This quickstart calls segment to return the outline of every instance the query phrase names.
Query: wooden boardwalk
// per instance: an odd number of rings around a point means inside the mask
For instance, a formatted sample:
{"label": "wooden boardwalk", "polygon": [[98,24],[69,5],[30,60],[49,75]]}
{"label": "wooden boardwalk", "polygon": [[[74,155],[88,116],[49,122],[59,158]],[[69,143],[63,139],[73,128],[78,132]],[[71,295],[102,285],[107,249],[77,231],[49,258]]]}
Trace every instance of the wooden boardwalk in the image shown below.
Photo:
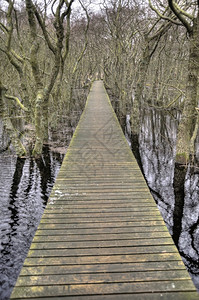
{"label": "wooden boardwalk", "polygon": [[102,82],[97,80],[93,85],[85,108],[66,155],[46,208],[15,287],[10,299],[57,299],[92,300],[105,299],[109,300],[146,299],[199,299],[199,296],[187,272],[146,184],[135,159],[126,141],[110,103]]}

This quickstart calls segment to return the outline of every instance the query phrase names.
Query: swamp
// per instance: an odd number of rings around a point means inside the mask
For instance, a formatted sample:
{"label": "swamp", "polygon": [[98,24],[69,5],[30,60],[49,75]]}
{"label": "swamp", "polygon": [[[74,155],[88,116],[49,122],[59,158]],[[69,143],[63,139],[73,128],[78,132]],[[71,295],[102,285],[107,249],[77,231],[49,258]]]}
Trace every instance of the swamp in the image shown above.
{"label": "swamp", "polygon": [[103,80],[106,89],[123,131],[136,158],[153,197],[162,215],[166,225],[197,288],[199,291],[199,58],[199,1],[152,0],[146,1],[110,0],[44,0],[5,0],[0,2],[0,186],[0,299],[4,300],[8,299],[24,261],[72,136],[83,111],[90,88],[94,80]]}

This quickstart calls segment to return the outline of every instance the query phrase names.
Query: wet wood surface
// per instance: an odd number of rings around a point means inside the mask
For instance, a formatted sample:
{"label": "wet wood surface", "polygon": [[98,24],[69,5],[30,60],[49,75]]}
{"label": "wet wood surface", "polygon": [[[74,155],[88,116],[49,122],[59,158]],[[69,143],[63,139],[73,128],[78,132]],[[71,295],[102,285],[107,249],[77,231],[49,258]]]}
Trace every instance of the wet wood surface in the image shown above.
{"label": "wet wood surface", "polygon": [[135,159],[130,149],[111,106],[108,96],[101,81],[95,81],[89,94],[86,106],[71,142],[37,231],[10,299],[59,299],[96,300],[105,299],[109,300],[150,299],[199,299],[197,292],[167,229],[160,213],[151,195]]}

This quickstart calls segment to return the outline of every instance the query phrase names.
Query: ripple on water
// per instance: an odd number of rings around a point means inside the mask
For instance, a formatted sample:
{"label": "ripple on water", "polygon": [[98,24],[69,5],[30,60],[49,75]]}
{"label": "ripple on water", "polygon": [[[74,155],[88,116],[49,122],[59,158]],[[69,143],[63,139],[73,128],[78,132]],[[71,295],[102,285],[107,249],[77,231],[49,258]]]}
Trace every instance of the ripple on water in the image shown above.
{"label": "ripple on water", "polygon": [[1,154],[0,157],[0,218],[0,288],[0,299],[5,300],[9,299],[10,295],[18,276],[28,251],[36,229],[42,215],[48,197],[61,164],[63,157],[63,155],[56,154],[56,156],[49,152],[48,152],[41,161],[30,159],[17,159],[16,157],[8,156]]}

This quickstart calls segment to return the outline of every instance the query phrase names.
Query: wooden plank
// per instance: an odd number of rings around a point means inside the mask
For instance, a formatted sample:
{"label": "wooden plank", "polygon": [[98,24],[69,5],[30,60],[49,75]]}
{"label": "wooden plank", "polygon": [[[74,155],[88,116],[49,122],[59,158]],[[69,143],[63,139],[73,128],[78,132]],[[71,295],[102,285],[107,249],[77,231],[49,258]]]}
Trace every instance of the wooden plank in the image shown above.
{"label": "wooden plank", "polygon": [[131,188],[132,185],[137,187],[143,187],[143,181],[144,183],[143,177],[139,176],[132,178],[132,180],[129,180],[129,178],[124,181],[118,180],[116,181],[112,179],[111,180],[95,180],[97,181],[91,180],[87,180],[85,188],[85,180],[78,181],[74,180],[72,181],[65,178],[65,174],[64,177],[58,177],[58,179],[56,181],[56,187],[62,185],[69,186],[71,189],[76,188],[80,189],[79,188],[83,189],[87,188],[99,188],[97,189],[104,188],[109,189],[118,188],[122,189]]}
{"label": "wooden plank", "polygon": [[189,292],[193,289],[193,284],[190,278],[189,280],[183,280],[175,281],[177,280],[169,281],[159,281],[157,285],[156,281],[122,283],[124,282],[117,283],[99,284],[89,284],[61,285],[45,286],[39,285],[30,287],[28,285],[25,289],[20,287],[15,287],[14,292],[11,298],[27,298],[31,295],[33,297],[38,297],[45,296],[45,297],[60,296],[61,297],[66,295],[70,296],[89,295],[95,295],[118,294],[141,293],[147,292],[150,293],[160,292],[158,293],[167,292],[181,292],[183,288],[183,290]]}
{"label": "wooden plank", "polygon": [[94,255],[92,256],[116,255],[120,255],[147,254],[166,253],[164,252],[171,253],[176,253],[176,249],[174,245],[156,245],[156,247],[152,246],[144,245],[146,246],[126,247],[122,247],[114,246],[116,247],[98,248],[94,248],[88,249],[90,248],[68,249],[46,249],[45,251],[41,250],[30,250],[28,256],[29,257],[33,258],[34,257],[43,257],[41,258],[49,257],[47,258],[54,257],[74,257],[89,256]]}
{"label": "wooden plank", "polygon": [[43,258],[44,257],[36,258],[27,257],[24,263],[24,266],[37,266],[41,265],[43,266],[50,265],[54,266],[55,265],[75,265],[98,264],[102,264],[123,263],[144,262],[149,261],[147,262],[158,261],[170,261],[175,260],[173,261],[179,260],[181,259],[178,253],[174,252],[176,253],[163,253],[147,254],[119,255],[113,255],[89,256],[67,257],[52,257],[54,258],[49,257]]}
{"label": "wooden plank", "polygon": [[100,223],[113,222],[117,223],[118,222],[138,222],[139,220],[143,222],[144,220],[147,224],[148,221],[151,221],[162,220],[162,217],[159,215],[146,215],[148,214],[140,215],[141,214],[137,215],[128,217],[124,216],[123,217],[121,216],[113,217],[115,216],[103,217],[103,216],[99,218],[81,218],[81,219],[73,217],[70,216],[70,217],[65,218],[65,216],[58,218],[55,217],[50,219],[51,218],[45,218],[45,214],[44,214],[40,222],[40,224],[70,224],[79,223],[77,224],[85,223],[83,224],[94,223],[98,224]]}
{"label": "wooden plank", "polygon": [[120,208],[135,208],[150,207],[154,207],[154,204],[147,201],[144,201],[140,203],[138,202],[122,202],[113,201],[105,202],[101,200],[102,201],[90,201],[90,203],[82,200],[83,201],[73,200],[65,200],[59,201],[61,200],[56,200],[56,204],[54,203],[48,204],[45,211],[49,211],[54,209],[56,210],[60,208],[61,207],[67,208],[68,207],[72,209],[80,209],[84,208],[88,209],[98,209],[102,207],[103,204],[103,209],[110,208],[108,209],[113,208],[113,209],[117,207],[117,209]]}
{"label": "wooden plank", "polygon": [[53,274],[54,275],[30,276],[24,276],[18,279],[16,286],[25,286],[28,280],[29,286],[46,285],[57,285],[58,282],[60,286],[61,285],[78,284],[114,283],[129,282],[127,283],[134,282],[161,281],[167,280],[170,281],[190,279],[188,273],[184,270],[171,270],[167,271],[163,270],[164,271],[148,271],[132,272],[134,271],[128,272],[120,272],[112,274],[113,273],[102,273],[94,274],[96,273],[82,274],[75,274],[75,276],[72,274],[57,275]]}
{"label": "wooden plank", "polygon": [[167,232],[167,228],[163,224],[162,226],[140,227],[125,227],[107,228],[98,226],[98,228],[94,228],[84,229],[86,228],[81,229],[77,228],[69,229],[43,229],[39,229],[37,230],[37,234],[38,236],[43,235],[43,236],[48,235],[68,235],[66,236],[73,235],[77,235],[103,234],[116,234],[125,233],[154,232]]}
{"label": "wooden plank", "polygon": [[73,215],[77,214],[80,215],[85,213],[87,215],[91,213],[93,215],[102,213],[105,214],[111,214],[120,213],[122,214],[127,212],[130,213],[145,212],[152,213],[150,212],[159,213],[158,208],[149,206],[150,207],[134,207],[120,208],[114,207],[116,208],[102,208],[104,207],[98,208],[76,208],[74,209],[70,208],[65,208],[64,204],[59,206],[61,207],[52,209],[47,208],[45,211],[45,215],[51,214],[59,214],[64,215],[62,214],[69,215]]}
{"label": "wooden plank", "polygon": [[[99,171],[94,178],[86,175],[88,174],[87,172],[84,176],[80,176],[74,172],[72,177],[71,175],[71,171],[70,169],[65,171],[63,175],[58,174],[57,180],[55,184],[56,187],[63,186],[71,187],[72,189],[76,187],[83,189],[94,187],[99,189],[100,187],[104,187],[108,189],[111,189],[112,185],[117,188],[118,187],[122,188],[120,189],[127,188],[132,188],[132,184],[134,186],[138,186],[139,188],[143,188],[145,191],[145,181],[141,173],[138,173],[138,170],[133,170],[133,171],[133,175],[128,172],[132,170],[127,170],[127,176],[124,175],[121,179],[121,176],[115,174],[113,173],[121,171],[121,168],[113,168],[111,171],[110,167],[107,167],[107,171],[103,166],[103,173],[99,174]],[[128,167],[127,165],[127,169],[129,169]],[[143,184],[141,187],[141,183]]]}
{"label": "wooden plank", "polygon": [[41,235],[39,236],[35,236],[33,241],[36,242],[52,241],[53,242],[74,241],[96,241],[117,240],[121,240],[125,239],[126,240],[131,239],[129,240],[137,239],[141,239],[145,238],[146,239],[155,238],[170,237],[169,233],[166,231],[162,231],[158,232],[144,232],[125,234],[126,233],[114,234],[97,234],[89,235],[85,234],[77,235],[79,234],[73,235],[57,235],[51,236],[53,235],[45,236]]}
{"label": "wooden plank", "polygon": [[[119,294],[109,295],[111,294],[101,295],[94,295],[78,296],[78,300],[129,300],[161,300],[159,299],[166,300],[198,300],[198,293],[196,292],[189,292],[183,291],[185,292],[166,292],[162,293],[154,292],[150,294],[151,293],[139,293]],[[74,296],[70,297],[71,296],[66,296],[65,298],[64,295],[61,299],[63,300],[74,300]],[[60,298],[61,297],[50,297],[49,295],[48,299],[59,300],[60,300]],[[37,300],[43,300],[44,298],[37,297]],[[30,300],[35,300],[35,298],[27,298]]]}
{"label": "wooden plank", "polygon": [[91,195],[100,193],[102,195],[104,194],[113,195],[116,193],[124,196],[127,195],[132,195],[140,192],[144,193],[142,192],[148,191],[148,188],[140,185],[141,186],[136,186],[133,188],[119,188],[112,190],[114,189],[108,188],[97,188],[89,189],[86,187],[85,189],[81,188],[82,189],[72,188],[68,189],[64,186],[62,185],[58,185],[54,187],[61,192],[72,192],[81,194],[82,193],[87,193]]}
{"label": "wooden plank", "polygon": [[151,197],[150,193],[145,193],[139,192],[139,194],[137,193],[131,193],[127,195],[122,194],[122,195],[112,193],[111,196],[109,192],[109,194],[100,194],[98,193],[94,194],[96,195],[87,193],[88,194],[82,193],[68,193],[66,192],[64,193],[54,189],[51,194],[50,201],[53,197],[53,199],[63,199],[63,198],[68,200],[72,199],[73,200],[80,200],[78,201],[85,200],[110,200],[115,199],[115,200],[119,199],[120,201],[123,200],[129,199],[132,201],[139,199],[147,200],[153,202],[155,201],[151,199]]}
{"label": "wooden plank", "polygon": [[131,227],[133,230],[133,227],[140,228],[145,227],[146,229],[151,227],[162,226],[165,228],[165,224],[163,220],[157,220],[153,221],[147,220],[147,224],[146,221],[137,221],[131,222],[133,221],[113,222],[104,222],[106,223],[99,222],[95,223],[91,222],[83,223],[62,223],[49,223],[51,224],[40,223],[38,227],[38,230],[43,229],[68,229],[72,228],[81,229],[86,229],[93,228],[91,229],[98,228],[116,228]]}
{"label": "wooden plank", "polygon": [[97,273],[104,273],[111,272],[109,273],[122,272],[128,272],[133,270],[135,272],[146,271],[144,272],[151,271],[158,271],[181,270],[185,270],[182,260],[175,260],[171,261],[162,261],[148,262],[150,261],[144,262],[125,263],[103,264],[87,264],[86,267],[81,265],[66,265],[56,266],[58,265],[50,266],[24,266],[21,272],[21,276],[34,275],[32,276],[40,275],[67,274]]}
{"label": "wooden plank", "polygon": [[85,241],[81,242],[81,241],[59,242],[60,243],[54,242],[35,242],[33,241],[30,248],[31,250],[38,249],[69,249],[90,248],[97,248],[95,247],[101,248],[116,247],[143,246],[172,245],[173,245],[173,241],[170,237],[168,238],[153,238],[149,239],[119,240],[97,241],[87,241],[85,244]]}
{"label": "wooden plank", "polygon": [[[62,218],[66,219],[67,218],[93,218],[98,219],[96,218],[100,218],[123,217],[127,217],[131,218],[135,216],[137,217],[140,216],[148,216],[148,211],[137,211],[133,212],[112,212],[106,213],[108,212],[94,213],[82,213],[80,214],[76,213],[70,214],[72,213],[47,213],[43,216],[47,219],[47,218],[51,219]],[[152,215],[157,216],[155,215],[159,213],[157,210],[153,210],[155,211],[151,211],[150,213],[151,217]]]}

